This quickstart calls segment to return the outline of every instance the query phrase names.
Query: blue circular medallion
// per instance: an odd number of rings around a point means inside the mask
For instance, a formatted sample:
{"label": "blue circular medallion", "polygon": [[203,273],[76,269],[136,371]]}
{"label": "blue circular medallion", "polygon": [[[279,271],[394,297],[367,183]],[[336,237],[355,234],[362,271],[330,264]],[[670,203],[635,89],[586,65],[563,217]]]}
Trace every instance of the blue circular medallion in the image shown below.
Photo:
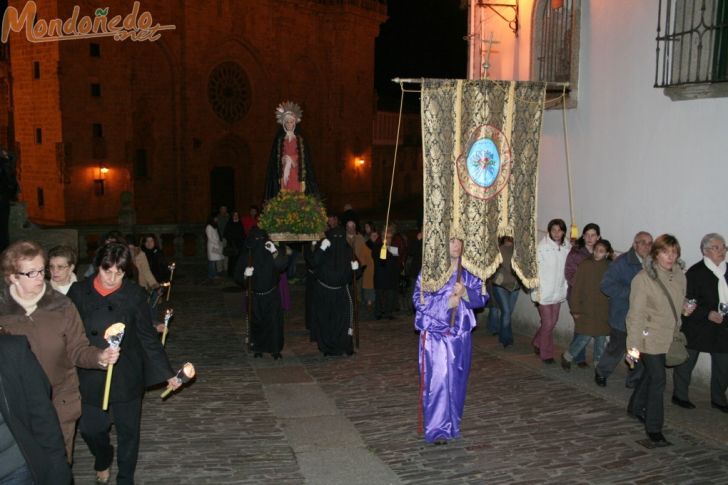
{"label": "blue circular medallion", "polygon": [[507,185],[510,177],[512,166],[511,150],[507,138],[497,127],[482,124],[471,131],[464,149],[456,161],[457,175],[461,185],[467,193],[476,198],[487,200],[497,196]]}
{"label": "blue circular medallion", "polygon": [[496,180],[499,174],[501,165],[500,155],[496,146],[492,139],[488,138],[484,138],[476,141],[470,148],[467,158],[467,170],[470,177],[477,185],[486,188],[490,187]]}

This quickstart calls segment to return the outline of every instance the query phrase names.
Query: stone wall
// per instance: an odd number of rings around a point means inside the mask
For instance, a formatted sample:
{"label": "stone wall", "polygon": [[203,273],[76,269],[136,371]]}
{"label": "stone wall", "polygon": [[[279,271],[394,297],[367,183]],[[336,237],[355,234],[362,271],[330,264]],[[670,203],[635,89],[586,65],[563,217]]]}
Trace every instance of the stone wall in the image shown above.
{"label": "stone wall", "polygon": [[[370,174],[357,172],[354,160],[359,156],[371,161],[373,98],[374,41],[386,9],[383,3],[354,1],[325,2],[310,0],[243,0],[196,2],[149,0],[141,5],[162,25],[176,25],[154,42],[115,41],[111,38],[75,40],[37,44],[26,41],[24,33],[10,35],[17,138],[20,144],[21,185],[30,218],[41,223],[114,223],[120,207],[119,196],[124,190],[133,193],[138,223],[203,222],[220,194],[229,187],[234,206],[242,208],[261,201],[271,141],[277,129],[273,113],[277,104],[288,99],[298,102],[305,110],[301,127],[309,145],[319,184],[331,208],[339,208],[353,196],[358,206],[372,205]],[[81,5],[81,15],[91,15],[97,5],[73,0],[37,1],[40,18],[68,18],[75,4]],[[211,172],[217,167],[231,170],[222,187],[211,187]],[[129,13],[129,2],[109,1],[110,16]],[[216,77],[216,69],[231,62],[239,69]],[[40,62],[41,79],[32,79],[34,61]],[[43,128],[43,142],[35,143],[35,128]],[[221,117],[219,102],[234,109]],[[38,204],[38,188],[43,189],[44,205]],[[13,0],[9,3],[21,9],[25,1]],[[103,180],[104,194],[96,193],[100,183],[93,180]],[[92,84],[100,88],[100,97],[92,94]],[[98,44],[98,55],[91,54],[91,44]]]}

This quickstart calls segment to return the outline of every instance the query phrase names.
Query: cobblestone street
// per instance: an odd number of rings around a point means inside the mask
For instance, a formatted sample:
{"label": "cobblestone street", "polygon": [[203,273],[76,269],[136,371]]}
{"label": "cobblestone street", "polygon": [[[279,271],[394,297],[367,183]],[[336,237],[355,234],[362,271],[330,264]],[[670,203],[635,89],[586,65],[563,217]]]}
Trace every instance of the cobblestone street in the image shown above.
{"label": "cobblestone street", "polygon": [[[137,484],[311,483],[316,484],[442,483],[507,484],[546,483],[573,484],[610,483],[727,483],[728,479],[728,416],[710,408],[708,397],[697,390],[690,396],[699,408],[690,412],[671,405],[667,390],[665,435],[674,446],[650,450],[635,442],[645,437],[642,425],[625,414],[628,391],[619,375],[612,376],[606,389],[594,386],[592,368],[564,373],[558,364],[544,367],[532,353],[526,336],[516,335],[516,346],[505,350],[481,327],[474,335],[473,362],[462,428],[464,437],[445,446],[427,445],[417,433],[417,338],[412,329],[412,316],[401,314],[395,321],[364,321],[361,325],[361,347],[353,357],[323,357],[309,340],[303,321],[303,285],[292,286],[294,309],[286,315],[286,341],[282,360],[254,359],[244,353],[245,322],[241,309],[241,291],[226,284],[205,286],[196,281],[203,268],[191,267],[176,280],[170,304],[175,311],[166,346],[174,368],[189,360],[196,365],[197,380],[162,403],[159,389],[150,390],[145,398]],[[77,485],[93,483],[93,463],[83,439],[77,435],[74,470]]]}

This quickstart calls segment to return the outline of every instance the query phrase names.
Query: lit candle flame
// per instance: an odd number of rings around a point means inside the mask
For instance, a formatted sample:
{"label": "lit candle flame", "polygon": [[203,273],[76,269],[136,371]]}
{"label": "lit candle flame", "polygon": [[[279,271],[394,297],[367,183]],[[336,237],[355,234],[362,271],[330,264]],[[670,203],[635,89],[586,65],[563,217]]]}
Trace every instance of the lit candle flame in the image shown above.
{"label": "lit candle flame", "polygon": [[168,308],[165,312],[164,321],[165,326],[167,326],[170,320],[174,313],[174,311],[172,308]]}

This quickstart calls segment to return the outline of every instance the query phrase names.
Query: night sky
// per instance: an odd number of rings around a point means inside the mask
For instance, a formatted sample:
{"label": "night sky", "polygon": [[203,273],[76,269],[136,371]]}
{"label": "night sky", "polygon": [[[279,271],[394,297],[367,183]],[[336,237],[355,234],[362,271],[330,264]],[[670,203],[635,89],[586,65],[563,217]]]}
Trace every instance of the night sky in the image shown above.
{"label": "night sky", "polygon": [[[379,97],[378,108],[383,109],[399,109],[400,86],[390,80],[395,77],[412,78],[430,77],[435,78],[465,78],[467,71],[467,42],[463,39],[467,34],[467,9],[461,7],[461,0],[388,0],[388,11],[389,19],[380,27],[380,36],[376,39],[375,54],[375,87]],[[417,97],[413,95],[406,95],[408,108],[418,109],[419,105]]]}

